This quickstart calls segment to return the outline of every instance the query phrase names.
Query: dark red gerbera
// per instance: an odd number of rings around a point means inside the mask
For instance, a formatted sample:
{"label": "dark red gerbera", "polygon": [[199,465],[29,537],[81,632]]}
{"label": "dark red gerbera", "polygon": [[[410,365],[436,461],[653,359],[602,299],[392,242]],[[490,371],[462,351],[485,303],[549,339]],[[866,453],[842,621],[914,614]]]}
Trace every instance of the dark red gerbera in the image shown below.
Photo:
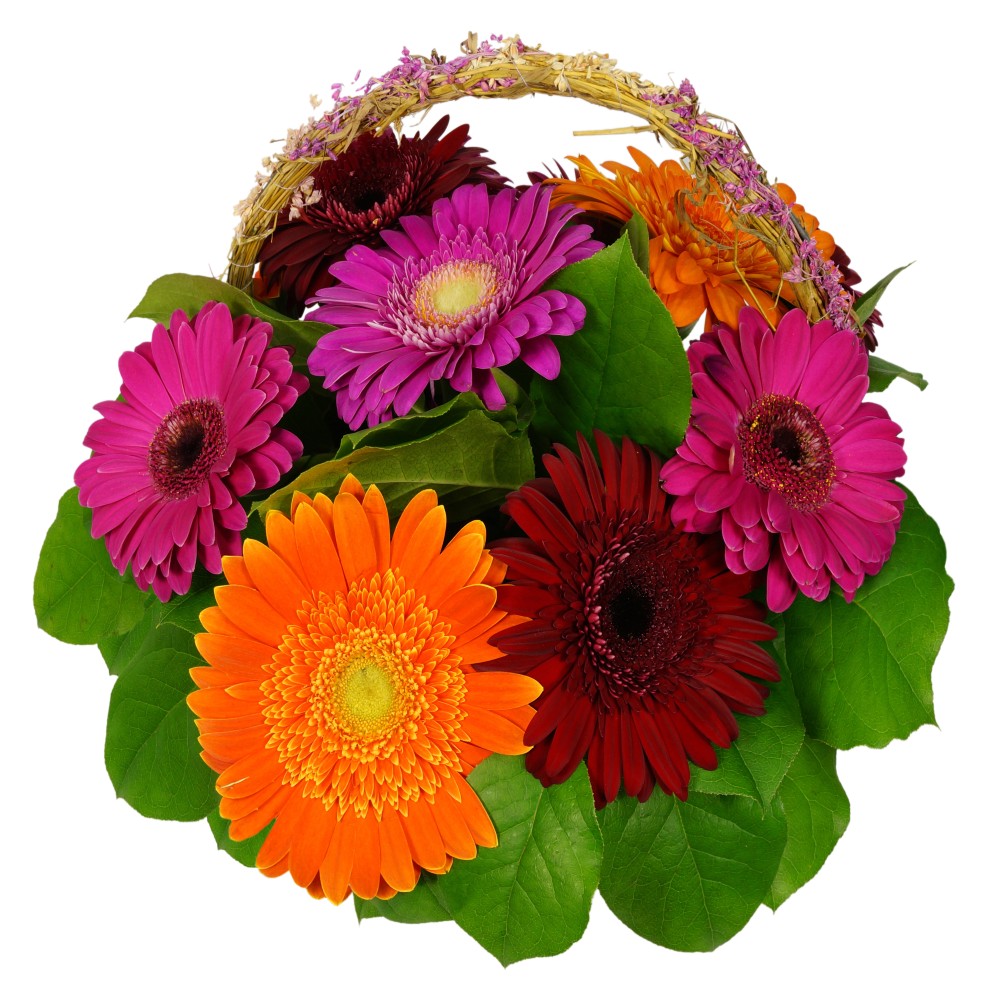
{"label": "dark red gerbera", "polygon": [[382,245],[378,233],[394,225],[401,216],[427,213],[434,201],[466,183],[486,183],[493,191],[507,183],[491,166],[493,162],[480,147],[466,147],[470,127],[462,125],[443,136],[449,120],[445,115],[425,137],[398,138],[392,129],[359,135],[344,153],[320,165],[312,175],[312,189],[293,206],[284,210],[272,237],[261,249],[258,293],[263,297],[279,297],[281,307],[290,314],[301,315],[306,300],[321,286],[329,284],[328,269],[352,244]]}
{"label": "dark red gerbera", "polygon": [[760,608],[746,597],[751,579],[727,571],[719,539],[679,531],[670,523],[669,502],[657,483],[660,460],[648,449],[623,439],[621,452],[604,434],[594,431],[601,467],[581,437],[579,458],[561,445],[543,460],[550,477],[534,480],[508,496],[505,509],[528,537],[507,539],[491,548],[508,566],[508,585],[501,587],[497,608],[530,619],[498,635],[493,642],[507,655],[503,669],[526,672],[544,686],[524,739],[533,748],[526,757],[527,769],[546,786],[566,780],[585,757],[598,809],[614,799],[620,790],[645,802],[655,786],[685,799],[692,763],[707,770],[718,766],[714,746],[728,747],[739,732],[733,712],[762,716],[767,688],[752,678],[776,682],[780,678],[772,659],[755,643],[775,637]]}

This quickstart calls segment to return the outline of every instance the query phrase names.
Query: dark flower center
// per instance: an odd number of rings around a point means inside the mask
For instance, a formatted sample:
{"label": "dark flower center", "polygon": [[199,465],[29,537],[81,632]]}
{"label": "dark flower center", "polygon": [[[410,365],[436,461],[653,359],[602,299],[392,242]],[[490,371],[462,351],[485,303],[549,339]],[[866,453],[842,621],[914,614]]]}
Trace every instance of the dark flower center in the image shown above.
{"label": "dark flower center", "polygon": [[788,396],[768,394],[755,401],[744,414],[737,428],[737,440],[742,454],[745,478],[765,491],[777,490],[794,510],[815,511],[826,503],[836,472],[830,440],[820,420],[808,406]]}
{"label": "dark flower center", "polygon": [[642,637],[649,629],[654,617],[654,607],[653,598],[630,581],[609,603],[608,612],[613,629],[623,639],[628,640]]}
{"label": "dark flower center", "polygon": [[610,544],[596,566],[584,595],[584,639],[591,669],[588,684],[592,692],[608,702],[616,702],[626,695],[668,695],[675,687],[697,639],[706,610],[694,561],[685,556],[684,542],[645,527],[627,528]]}
{"label": "dark flower center", "polygon": [[147,458],[148,468],[155,487],[165,499],[174,500],[186,499],[198,490],[206,479],[215,463],[225,452],[228,442],[224,412],[220,403],[212,399],[192,399],[179,404],[161,421],[150,444]]}

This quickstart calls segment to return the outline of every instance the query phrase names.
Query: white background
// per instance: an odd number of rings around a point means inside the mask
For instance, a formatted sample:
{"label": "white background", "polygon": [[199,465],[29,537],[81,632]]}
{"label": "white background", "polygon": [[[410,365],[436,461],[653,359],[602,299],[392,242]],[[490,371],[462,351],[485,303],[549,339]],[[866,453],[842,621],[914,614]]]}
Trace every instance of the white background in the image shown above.
{"label": "white background", "polygon": [[[836,997],[984,995],[997,933],[996,794],[996,492],[986,475],[997,463],[997,295],[994,83],[986,81],[997,26],[973,19],[965,2],[947,4],[928,25],[908,3],[892,15],[869,3],[665,3],[441,5],[382,3],[174,3],[156,5],[60,4],[6,18],[2,90],[4,422],[4,638],[2,708],[3,976],[17,998],[69,995],[89,986],[101,996],[336,996],[479,997],[607,992],[623,979],[647,996]],[[172,270],[221,275],[234,223],[230,208],[249,190],[260,159],[310,114],[309,94],[327,97],[330,83],[385,72],[403,47],[454,55],[467,30],[514,32],[553,51],[605,51],[660,84],[690,77],[707,109],[737,121],[772,178],[790,182],[870,283],[897,265],[917,261],[882,299],[884,356],[930,376],[926,393],[899,384],[884,399],[904,430],[909,461],[905,480],[943,527],[956,586],[950,632],[934,673],[938,723],[880,752],[857,750],[840,756],[840,772],[852,802],[851,826],[819,877],[774,914],[762,908],[743,933],[712,955],[672,954],[634,936],[596,900],[585,939],[560,956],[503,969],[454,925],[402,927],[375,920],[358,927],[352,909],[313,901],[288,878],[270,882],[216,851],[207,825],[145,821],[115,796],[103,766],[103,732],[111,681],[94,647],[65,647],[36,630],[29,597],[38,547],[77,465],[93,404],[118,392],[117,356],[149,336],[149,323],[123,320],[154,277]],[[624,143],[574,139],[570,132],[613,123],[587,104],[540,99],[450,107],[510,175],[568,152],[625,158]]]}

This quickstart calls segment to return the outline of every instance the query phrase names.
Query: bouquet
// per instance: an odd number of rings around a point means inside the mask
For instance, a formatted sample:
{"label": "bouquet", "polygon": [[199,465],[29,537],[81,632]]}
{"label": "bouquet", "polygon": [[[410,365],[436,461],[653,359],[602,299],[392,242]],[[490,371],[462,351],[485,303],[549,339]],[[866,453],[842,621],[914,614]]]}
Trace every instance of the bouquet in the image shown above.
{"label": "bouquet", "polygon": [[[121,395],[103,403],[83,442],[89,448],[43,545],[34,587],[38,624],[61,641],[96,644],[114,677],[104,757],[115,791],[146,817],[209,822],[218,845],[240,862],[339,905],[351,897],[359,917],[411,922],[453,920],[503,963],[562,952],[582,935],[595,891],[634,932],[669,949],[711,950],[737,933],[761,904],[776,908],[818,872],[848,824],[848,799],[836,773],[837,750],[883,746],[933,719],[930,672],[947,625],[950,584],[938,527],[904,485],[903,433],[876,397],[894,379],[925,388],[925,379],[878,354],[879,299],[902,268],[870,284],[787,185],[771,184],[737,129],[702,112],[693,86],[659,87],[600,55],[552,55],[513,39],[468,37],[456,59],[405,53],[393,69],[355,89],[334,88],[333,108],[290,135],[243,204],[225,281],[177,273],[154,280],[133,313],[156,323],[147,340],[120,357]],[[620,163],[544,148],[530,177],[504,178],[487,150],[435,106],[461,98],[509,99],[537,92],[627,111],[680,156],[661,161],[623,144]],[[399,128],[414,113],[424,116],[415,136]]]}

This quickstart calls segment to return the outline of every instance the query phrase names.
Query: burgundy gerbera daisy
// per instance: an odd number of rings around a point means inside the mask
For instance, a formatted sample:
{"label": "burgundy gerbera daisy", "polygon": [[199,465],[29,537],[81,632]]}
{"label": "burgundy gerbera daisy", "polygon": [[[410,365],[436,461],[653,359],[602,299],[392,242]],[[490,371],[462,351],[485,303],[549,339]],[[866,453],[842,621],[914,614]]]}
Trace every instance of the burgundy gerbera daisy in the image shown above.
{"label": "burgundy gerbera daisy", "polygon": [[113,565],[122,574],[129,565],[141,590],[151,588],[162,601],[187,591],[197,562],[213,573],[221,573],[221,556],[239,553],[247,515],[238,498],[252,490],[273,486],[303,452],[298,437],[275,426],[309,384],[305,376],[292,371],[290,347],[269,346],[272,326],[251,316],[233,317],[226,305],[209,302],[191,320],[179,310],[172,315],[169,329],[157,324],[150,341],[123,355],[118,363],[122,378],[121,399],[96,405],[103,417],[92,424],[83,442],[94,454],[76,469],[80,503],[93,509],[92,536],[104,537]]}
{"label": "burgundy gerbera daisy", "polygon": [[556,271],[595,252],[601,245],[590,238],[590,227],[566,223],[579,213],[571,205],[549,209],[551,189],[536,184],[519,193],[507,188],[492,196],[484,185],[464,186],[434,204],[431,217],[409,215],[400,220],[401,231],[383,232],[383,248],[355,247],[329,270],[335,286],[321,289],[312,301],[321,305],[308,317],[340,327],[322,336],[308,359],[310,373],[324,378],[324,386],[337,394],[338,413],[354,430],[366,421],[371,427],[395,414],[404,416],[433,381],[446,380],[457,392],[476,392],[490,409],[500,409],[505,402],[492,371],[519,359],[543,377],[552,380],[559,372],[560,358],[552,338],[571,334],[582,328],[586,308],[578,298],[543,286]]}
{"label": "burgundy gerbera daisy", "polygon": [[683,532],[671,523],[668,501],[656,481],[659,458],[625,438],[620,452],[606,436],[595,430],[600,466],[581,437],[579,458],[561,445],[543,459],[550,478],[535,480],[509,495],[504,509],[527,535],[495,544],[491,551],[508,565],[508,585],[501,587],[497,608],[529,618],[493,640],[506,655],[503,668],[523,670],[544,686],[526,734],[528,768],[545,786],[566,780],[585,757],[598,808],[624,792],[645,802],[655,785],[685,799],[690,778],[689,760],[708,770],[718,765],[713,745],[728,747],[739,732],[734,712],[762,716],[767,688],[749,677],[775,681],[780,677],[770,657],[755,643],[775,637],[758,606],[746,598],[751,578],[727,572],[718,539]]}
{"label": "burgundy gerbera daisy", "polygon": [[307,299],[328,282],[327,270],[352,244],[378,244],[380,230],[395,225],[401,216],[427,213],[434,201],[466,183],[483,182],[497,190],[507,181],[492,168],[483,148],[466,146],[470,128],[464,124],[444,135],[449,119],[446,115],[425,136],[399,137],[390,129],[359,134],[344,153],[321,164],[311,176],[311,188],[301,202],[283,212],[272,238],[262,247],[259,260],[263,296],[279,295],[282,306],[289,314],[300,315]]}
{"label": "burgundy gerbera daisy", "polygon": [[694,395],[690,428],[676,455],[664,464],[661,475],[664,490],[676,497],[671,512],[676,523],[693,532],[722,531],[729,568],[738,573],[767,569],[767,603],[774,611],[785,611],[799,591],[816,600],[825,600],[836,581],[849,601],[865,577],[878,571],[889,557],[902,511],[905,493],[892,480],[902,475],[905,459],[900,431],[882,406],[862,399],[868,390],[867,355],[859,338],[850,330],[836,330],[829,320],[811,326],[802,310],[787,312],[773,332],[758,311],[742,309],[737,332],[718,325],[688,348]]}

